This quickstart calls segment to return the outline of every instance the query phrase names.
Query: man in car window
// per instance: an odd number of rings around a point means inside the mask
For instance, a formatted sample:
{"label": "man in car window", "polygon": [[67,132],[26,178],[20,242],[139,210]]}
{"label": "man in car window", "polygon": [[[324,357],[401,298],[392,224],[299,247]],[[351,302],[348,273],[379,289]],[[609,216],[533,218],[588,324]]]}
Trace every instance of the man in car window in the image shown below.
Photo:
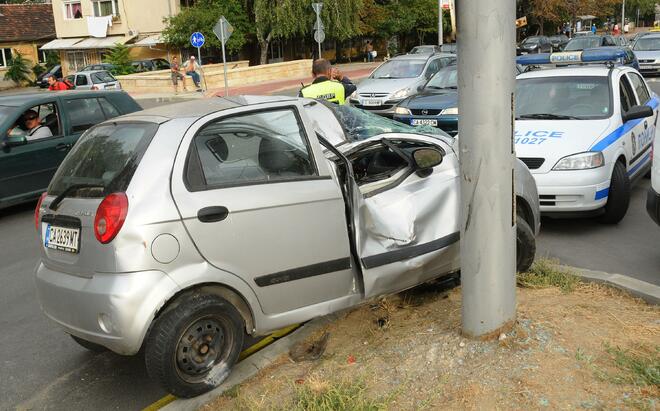
{"label": "man in car window", "polygon": [[322,59],[318,59],[313,62],[312,72],[314,79],[311,85],[303,87],[300,91],[299,96],[304,97],[318,99],[323,99],[336,104],[345,104],[346,100],[357,88],[348,77],[344,76],[337,68],[333,68],[329,61]]}
{"label": "man in car window", "polygon": [[40,120],[36,111],[29,109],[23,115],[23,117],[27,131],[26,137],[28,141],[52,136],[52,132],[49,127],[41,124]]}

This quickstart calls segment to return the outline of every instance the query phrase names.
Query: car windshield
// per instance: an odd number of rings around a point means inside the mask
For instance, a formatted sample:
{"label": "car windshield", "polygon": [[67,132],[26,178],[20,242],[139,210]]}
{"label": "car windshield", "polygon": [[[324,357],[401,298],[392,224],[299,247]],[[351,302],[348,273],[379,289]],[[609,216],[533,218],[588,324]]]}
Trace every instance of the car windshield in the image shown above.
{"label": "car windshield", "polygon": [[633,50],[638,51],[656,51],[660,50],[660,37],[642,37],[636,41],[634,45]]}
{"label": "car windshield", "polygon": [[537,37],[528,37],[530,38],[526,38],[522,43],[524,45],[538,44],[539,42],[539,38]]}
{"label": "car windshield", "polygon": [[389,60],[376,69],[370,78],[380,79],[387,78],[395,79],[398,78],[413,78],[418,77],[421,75],[426,63],[426,60],[414,60],[402,59],[400,60]]}
{"label": "car windshield", "polygon": [[611,95],[609,82],[606,76],[599,77],[591,76],[562,76],[560,77],[549,77],[518,79],[516,83],[516,113],[517,119],[539,119],[554,120],[577,119],[591,119],[608,118],[611,114]]}
{"label": "car windshield", "polygon": [[563,51],[578,51],[583,50],[589,48],[594,48],[600,46],[601,41],[600,37],[592,36],[585,36],[583,37],[575,38],[569,41]]}
{"label": "car windshield", "polygon": [[383,117],[367,111],[344,105],[326,105],[334,111],[348,136],[349,140],[354,141],[364,140],[381,134],[392,133],[404,133],[431,136],[434,137],[450,137],[445,133],[437,128],[429,126],[419,126],[413,127],[400,122]]}
{"label": "car windshield", "polygon": [[73,185],[92,186],[69,193],[69,197],[103,197],[111,193],[125,191],[145,151],[158,128],[157,124],[140,122],[142,123],[118,123],[102,124],[91,129],[82,136],[59,167],[48,188],[48,193],[57,196]]}
{"label": "car windshield", "polygon": [[442,69],[436,73],[426,85],[425,88],[434,90],[441,89],[457,89],[457,75],[458,71],[456,66],[449,66]]}
{"label": "car windshield", "polygon": [[435,48],[432,46],[416,46],[418,47],[414,47],[411,51],[410,54],[431,54],[435,52]]}
{"label": "car windshield", "polygon": [[108,72],[103,71],[105,72],[101,72],[93,73],[91,76],[92,82],[95,84],[110,82],[113,82],[117,80]]}

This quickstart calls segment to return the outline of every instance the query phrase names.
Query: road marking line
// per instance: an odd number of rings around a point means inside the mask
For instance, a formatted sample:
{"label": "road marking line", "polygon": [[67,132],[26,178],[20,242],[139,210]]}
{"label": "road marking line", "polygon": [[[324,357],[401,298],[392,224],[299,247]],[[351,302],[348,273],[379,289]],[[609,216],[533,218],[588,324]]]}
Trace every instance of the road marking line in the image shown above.
{"label": "road marking line", "polygon": [[[291,333],[303,325],[301,324],[296,324],[276,331],[263,338],[255,344],[242,351],[239,357],[239,362],[257,352],[281,338]],[[155,411],[159,410],[177,399],[174,395],[169,394],[144,408],[142,411]]]}

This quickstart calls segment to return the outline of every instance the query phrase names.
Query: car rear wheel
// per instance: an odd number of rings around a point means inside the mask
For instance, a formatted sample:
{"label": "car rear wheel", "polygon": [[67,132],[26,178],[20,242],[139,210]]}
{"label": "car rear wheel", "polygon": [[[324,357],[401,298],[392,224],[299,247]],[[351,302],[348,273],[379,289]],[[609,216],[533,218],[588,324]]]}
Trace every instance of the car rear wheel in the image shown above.
{"label": "car rear wheel", "polygon": [[516,254],[517,272],[526,272],[531,266],[534,260],[536,249],[535,236],[533,230],[525,220],[521,216],[517,216],[516,225],[517,223],[517,230],[516,241],[517,245],[516,250]]}
{"label": "car rear wheel", "polygon": [[99,353],[104,352],[108,350],[107,348],[101,345],[82,339],[73,335],[70,335],[73,340],[81,346],[86,349],[90,351]]}
{"label": "car rear wheel", "polygon": [[145,353],[146,368],[150,376],[174,396],[187,398],[197,396],[214,388],[223,382],[228,376],[232,367],[238,359],[243,343],[243,320],[240,314],[229,302],[218,296],[207,294],[189,294],[173,304],[171,309],[167,310],[155,320],[146,342]]}
{"label": "car rear wheel", "polygon": [[622,220],[625,216],[629,205],[631,189],[625,166],[621,162],[617,161],[614,167],[609,190],[607,203],[604,208],[604,214],[601,216],[600,221],[607,224],[616,224]]}

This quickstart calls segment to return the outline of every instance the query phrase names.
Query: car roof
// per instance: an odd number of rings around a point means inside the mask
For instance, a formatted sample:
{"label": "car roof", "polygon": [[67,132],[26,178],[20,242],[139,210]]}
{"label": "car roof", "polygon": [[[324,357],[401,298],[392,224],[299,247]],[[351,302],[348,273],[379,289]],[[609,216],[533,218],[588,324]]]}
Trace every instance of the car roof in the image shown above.
{"label": "car roof", "polygon": [[660,37],[660,32],[649,32],[645,34],[643,34],[643,37],[648,38],[646,37],[655,38]]}
{"label": "car roof", "polygon": [[401,55],[394,57],[389,60],[427,60],[433,57],[456,57],[456,55],[451,53],[436,53],[432,54],[407,54]]}
{"label": "car roof", "polygon": [[[605,77],[609,75],[611,69],[604,65],[596,65],[574,66],[557,68],[553,68],[524,72],[518,75],[517,79],[535,78],[546,77],[554,77],[585,76],[594,76]],[[625,67],[621,66],[617,66],[611,70],[625,70]]]}
{"label": "car roof", "polygon": [[145,119],[151,117],[155,118],[155,122],[162,122],[162,119],[189,118],[198,118],[216,112],[237,107],[254,105],[282,101],[297,101],[299,98],[283,96],[264,96],[241,95],[237,96],[221,97],[206,99],[198,99],[190,101],[160,106],[141,111],[134,112],[120,117],[120,119],[134,120],[139,117]]}
{"label": "car roof", "polygon": [[18,107],[27,104],[38,104],[43,101],[52,99],[54,97],[91,97],[101,96],[111,94],[126,94],[125,92],[118,90],[114,91],[108,90],[98,90],[100,91],[91,90],[87,91],[75,90],[69,91],[45,92],[8,93],[0,95],[0,106],[7,106]]}

